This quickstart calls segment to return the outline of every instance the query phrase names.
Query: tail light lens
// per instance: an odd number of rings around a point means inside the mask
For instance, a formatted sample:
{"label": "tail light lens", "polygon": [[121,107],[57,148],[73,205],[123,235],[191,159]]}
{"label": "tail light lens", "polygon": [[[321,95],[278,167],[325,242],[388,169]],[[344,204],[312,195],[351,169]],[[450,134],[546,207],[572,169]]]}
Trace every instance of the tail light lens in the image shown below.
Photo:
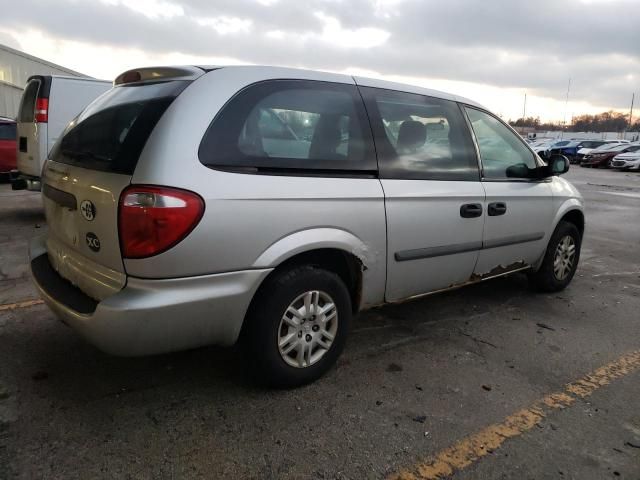
{"label": "tail light lens", "polygon": [[48,123],[48,106],[49,100],[46,98],[37,98],[36,101],[35,112],[34,119],[35,117],[35,122],[40,123]]}
{"label": "tail light lens", "polygon": [[143,258],[156,255],[169,249],[181,241],[193,230],[200,220],[204,212],[204,203],[201,197],[194,193],[189,191],[165,187],[145,186],[130,186],[120,195],[118,226],[122,255],[126,258]]}

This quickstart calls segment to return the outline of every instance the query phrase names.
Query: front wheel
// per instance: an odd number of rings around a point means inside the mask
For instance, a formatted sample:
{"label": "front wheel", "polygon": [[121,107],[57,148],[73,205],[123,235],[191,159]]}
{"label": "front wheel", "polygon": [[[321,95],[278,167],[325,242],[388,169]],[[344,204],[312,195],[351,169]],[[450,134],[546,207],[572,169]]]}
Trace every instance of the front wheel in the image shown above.
{"label": "front wheel", "polygon": [[277,272],[261,287],[247,315],[246,349],[250,366],[260,382],[277,387],[295,387],[314,381],[326,372],[336,361],[344,346],[352,314],[350,295],[344,283],[339,276],[332,272],[310,266],[299,266],[287,271]]}
{"label": "front wheel", "polygon": [[561,221],[556,228],[549,242],[542,264],[538,271],[529,275],[530,281],[535,288],[541,291],[548,292],[554,292],[562,290],[570,283],[576,271],[580,255],[581,241],[581,236],[577,227],[572,223]]}

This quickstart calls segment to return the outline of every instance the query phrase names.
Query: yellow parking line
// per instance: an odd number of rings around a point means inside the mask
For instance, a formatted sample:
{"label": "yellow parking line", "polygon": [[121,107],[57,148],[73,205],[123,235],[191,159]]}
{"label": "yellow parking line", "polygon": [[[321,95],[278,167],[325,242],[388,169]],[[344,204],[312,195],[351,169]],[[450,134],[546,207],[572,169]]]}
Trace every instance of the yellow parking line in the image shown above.
{"label": "yellow parking line", "polygon": [[8,304],[4,304],[0,305],[0,311],[7,311],[16,309],[25,308],[41,304],[44,302],[40,299],[30,299],[32,300],[27,300],[19,302]]}
{"label": "yellow parking line", "polygon": [[423,462],[390,477],[395,480],[433,480],[447,477],[478,461],[501,446],[507,439],[518,436],[536,426],[550,413],[554,410],[571,406],[579,398],[584,398],[616,379],[627,375],[640,368],[640,349],[629,353],[567,385],[563,391],[550,394],[536,401],[532,405],[509,416],[502,423],[493,424],[445,449]]}

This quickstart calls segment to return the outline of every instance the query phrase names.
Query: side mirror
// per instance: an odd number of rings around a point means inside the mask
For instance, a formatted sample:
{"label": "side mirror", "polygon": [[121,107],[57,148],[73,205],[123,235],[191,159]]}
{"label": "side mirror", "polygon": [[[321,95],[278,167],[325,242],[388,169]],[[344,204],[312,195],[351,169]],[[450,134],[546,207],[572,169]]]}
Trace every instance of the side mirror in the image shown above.
{"label": "side mirror", "polygon": [[509,178],[531,178],[534,176],[532,170],[534,169],[529,169],[525,163],[519,163],[521,164],[510,165],[506,170],[506,176]]}
{"label": "side mirror", "polygon": [[561,175],[569,171],[570,165],[570,161],[565,155],[555,154],[550,157],[548,161],[547,170],[549,176],[554,176]]}

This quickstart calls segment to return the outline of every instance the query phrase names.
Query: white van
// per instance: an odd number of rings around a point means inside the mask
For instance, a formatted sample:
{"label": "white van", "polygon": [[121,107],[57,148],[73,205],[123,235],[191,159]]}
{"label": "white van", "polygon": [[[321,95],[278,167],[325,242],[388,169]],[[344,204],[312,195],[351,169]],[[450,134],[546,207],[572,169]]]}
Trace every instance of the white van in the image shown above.
{"label": "white van", "polygon": [[18,150],[17,163],[18,172],[12,180],[12,189],[17,190],[40,190],[40,177],[43,166],[49,152],[67,124],[97,97],[112,87],[112,82],[108,81],[84,78],[49,75],[29,76],[21,101],[17,121]]}

